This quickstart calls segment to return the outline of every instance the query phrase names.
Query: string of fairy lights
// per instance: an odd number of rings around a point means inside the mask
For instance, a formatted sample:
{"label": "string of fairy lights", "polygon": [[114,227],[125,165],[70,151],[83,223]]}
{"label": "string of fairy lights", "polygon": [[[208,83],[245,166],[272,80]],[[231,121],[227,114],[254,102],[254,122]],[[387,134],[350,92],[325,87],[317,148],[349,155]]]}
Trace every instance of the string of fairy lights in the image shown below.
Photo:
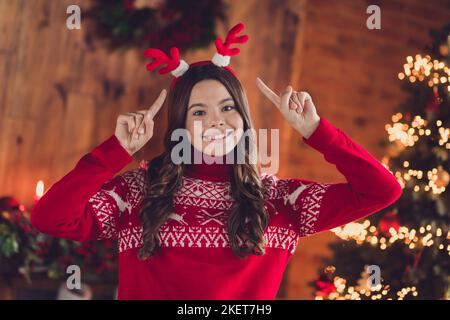
{"label": "string of fairy lights", "polygon": [[[409,161],[404,161],[403,166],[406,170],[403,172],[399,171],[393,172],[398,181],[403,188],[406,186],[406,182],[413,178],[420,182],[412,187],[414,192],[418,192],[422,189],[427,192],[431,191],[435,195],[443,193],[446,189],[446,184],[448,184],[448,173],[440,166],[426,171],[418,170],[411,168]],[[400,112],[392,116],[393,124],[387,124],[385,128],[389,136],[389,142],[399,142],[402,147],[412,147],[419,139],[419,137],[424,135],[429,136],[431,132],[430,128],[425,128],[430,124],[419,116],[415,116],[410,125],[400,122],[403,116]],[[450,149],[450,144],[449,140],[450,134],[450,128],[443,128],[441,119],[434,122],[437,127],[437,132],[439,132],[439,137],[438,144],[446,149]],[[382,162],[385,167],[389,169],[387,164],[388,159],[384,157]],[[425,179],[429,180],[421,184],[420,181]]]}
{"label": "string of fairy lights", "polygon": [[448,83],[447,88],[448,92],[450,92],[450,68],[445,65],[445,63],[435,59],[434,60],[428,55],[423,56],[418,54],[413,58],[411,55],[406,58],[407,63],[403,64],[404,72],[398,73],[398,78],[401,80],[407,79],[409,82],[413,83],[417,81],[427,81],[429,88],[439,84],[444,84]]}
{"label": "string of fairy lights", "polygon": [[399,227],[398,230],[392,227],[388,231],[389,235],[380,235],[376,226],[372,225],[369,220],[365,220],[363,223],[353,222],[340,227],[335,228],[331,230],[333,232],[340,238],[347,241],[353,240],[359,245],[366,243],[379,247],[380,250],[384,250],[395,243],[402,243],[410,249],[418,249],[427,247],[436,246],[438,250],[447,251],[447,254],[450,255],[450,230],[446,232],[440,227],[435,228],[431,225],[423,226],[418,229],[412,228],[411,229],[404,226]]}
{"label": "string of fairy lights", "polygon": [[[358,288],[354,286],[346,286],[346,279],[336,276],[333,280],[333,285],[335,286],[336,290],[328,294],[326,298],[330,300],[362,300],[362,298],[374,300],[380,300],[384,299],[389,300],[402,300],[410,294],[415,297],[418,296],[418,291],[415,286],[405,287],[397,291],[394,297],[387,297],[391,290],[390,285],[384,285],[380,284],[373,286],[363,286],[362,288]],[[323,300],[324,296],[316,295],[314,300]]]}

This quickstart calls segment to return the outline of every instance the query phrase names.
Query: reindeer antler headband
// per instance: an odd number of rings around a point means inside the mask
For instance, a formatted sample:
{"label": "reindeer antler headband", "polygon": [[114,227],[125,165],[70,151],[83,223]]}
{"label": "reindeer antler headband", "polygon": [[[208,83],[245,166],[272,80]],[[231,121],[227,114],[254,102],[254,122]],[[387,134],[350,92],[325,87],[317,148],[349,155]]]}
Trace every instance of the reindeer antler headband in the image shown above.
{"label": "reindeer antler headband", "polygon": [[171,84],[171,89],[175,85],[176,81],[191,67],[212,63],[220,67],[223,67],[236,76],[235,72],[229,67],[230,61],[230,57],[240,53],[240,48],[231,48],[231,45],[238,43],[244,43],[248,41],[249,37],[246,35],[237,36],[244,28],[244,23],[238,23],[227,34],[225,42],[219,37],[215,40],[215,44],[217,51],[214,55],[211,61],[206,60],[193,63],[189,65],[188,63],[179,57],[179,51],[177,47],[172,47],[170,50],[170,56],[166,55],[163,51],[155,48],[149,48],[144,51],[144,56],[148,58],[153,58],[153,61],[146,65],[146,69],[149,71],[154,71],[157,67],[166,65],[157,72],[160,74],[165,74],[169,72],[175,77]]}

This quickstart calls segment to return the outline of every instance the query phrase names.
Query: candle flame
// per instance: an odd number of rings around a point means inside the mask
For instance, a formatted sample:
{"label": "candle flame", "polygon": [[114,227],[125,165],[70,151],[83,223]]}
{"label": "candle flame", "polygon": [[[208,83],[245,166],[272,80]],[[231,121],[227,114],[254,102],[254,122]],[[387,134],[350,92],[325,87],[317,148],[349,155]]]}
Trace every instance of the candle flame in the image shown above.
{"label": "candle flame", "polygon": [[36,186],[36,195],[38,198],[42,197],[42,196],[44,192],[44,184],[42,180],[39,180]]}

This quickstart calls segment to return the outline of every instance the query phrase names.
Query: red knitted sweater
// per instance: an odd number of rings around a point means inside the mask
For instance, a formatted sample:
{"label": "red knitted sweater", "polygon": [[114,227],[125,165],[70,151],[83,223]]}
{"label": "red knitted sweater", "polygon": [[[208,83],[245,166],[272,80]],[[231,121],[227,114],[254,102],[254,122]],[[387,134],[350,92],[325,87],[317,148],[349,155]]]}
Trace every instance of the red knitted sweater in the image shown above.
{"label": "red knitted sweater", "polygon": [[142,227],[139,217],[139,209],[143,202],[147,189],[146,168],[139,168],[114,176],[133,160],[114,135],[82,157],[73,169],[47,191],[31,212],[31,222],[39,231],[54,236],[79,241],[114,238],[118,239],[119,262],[119,299],[275,299],[285,268],[297,246],[299,238],[330,229],[364,217],[390,205],[400,197],[402,190],[395,177],[372,156],[342,131],[321,117],[319,125],[312,135],[303,141],[318,151],[345,176],[347,183],[321,183],[297,178],[280,179],[273,175],[261,174],[262,182],[269,188],[268,199],[276,208],[266,205],[270,215],[270,222],[264,233],[267,241],[266,253],[261,256],[251,255],[242,260],[232,253],[226,228],[227,219],[234,202],[230,190],[230,175],[232,166],[225,164],[196,164],[187,166],[180,187],[173,196],[174,210],[167,222],[159,228],[162,250],[144,262],[137,258],[137,252],[142,242]]}

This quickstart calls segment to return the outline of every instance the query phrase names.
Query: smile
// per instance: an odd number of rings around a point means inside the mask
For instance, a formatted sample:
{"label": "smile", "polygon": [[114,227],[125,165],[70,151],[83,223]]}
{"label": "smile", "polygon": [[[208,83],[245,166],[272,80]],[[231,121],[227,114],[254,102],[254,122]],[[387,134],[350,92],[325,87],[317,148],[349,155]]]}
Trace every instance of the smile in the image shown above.
{"label": "smile", "polygon": [[227,130],[227,133],[224,133],[216,135],[203,136],[203,141],[208,142],[213,141],[222,140],[228,137],[232,134],[233,134],[234,130]]}

